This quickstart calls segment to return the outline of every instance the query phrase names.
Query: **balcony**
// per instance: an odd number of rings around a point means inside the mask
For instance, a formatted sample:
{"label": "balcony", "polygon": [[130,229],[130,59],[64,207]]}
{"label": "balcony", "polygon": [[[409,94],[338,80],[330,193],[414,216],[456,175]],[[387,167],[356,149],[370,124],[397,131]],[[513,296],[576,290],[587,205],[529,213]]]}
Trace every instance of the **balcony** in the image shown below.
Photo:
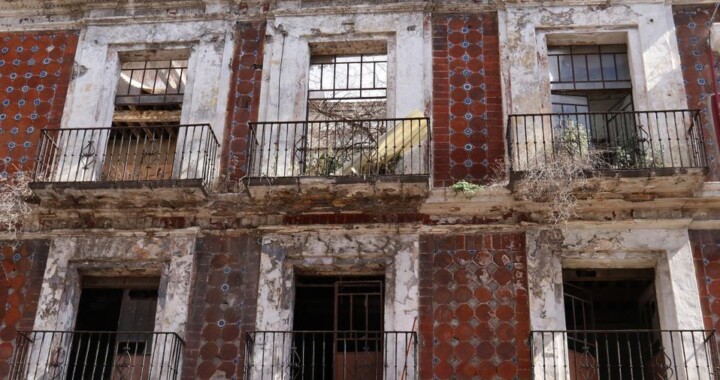
{"label": "balcony", "polygon": [[393,177],[429,176],[429,158],[430,134],[428,118],[407,118],[401,119],[268,122],[251,124],[249,152],[249,177],[254,178],[266,177],[271,178],[326,177],[338,178],[342,177],[371,178],[386,176]]}
{"label": "balcony", "polygon": [[620,379],[715,379],[720,373],[720,358],[718,354],[718,343],[714,330],[621,330],[611,331],[589,330],[576,330],[572,331],[531,331],[530,345],[532,349],[533,369],[533,378],[540,380],[565,379],[577,380]]}
{"label": "balcony", "polygon": [[512,171],[521,172],[552,161],[556,156],[570,149],[577,156],[598,155],[601,168],[615,171],[638,170],[672,171],[676,169],[701,168],[706,167],[702,130],[699,111],[695,110],[671,110],[663,111],[544,114],[525,114],[509,115],[507,137]]}
{"label": "balcony", "polygon": [[330,331],[296,331],[288,332],[266,331],[247,332],[246,339],[245,368],[244,379],[338,379],[353,380],[382,379],[396,379],[409,380],[418,378],[417,355],[417,337],[415,332]]}
{"label": "balcony", "polygon": [[177,379],[179,375],[181,358],[184,346],[182,339],[176,333],[132,332],[92,332],[70,331],[31,331],[19,333],[11,364],[9,379],[121,379],[134,380],[157,379]]}
{"label": "balcony", "polygon": [[[219,145],[211,127],[206,124],[192,125],[168,125],[135,127],[43,129],[41,137],[33,180],[31,187],[44,202],[71,197],[75,203],[102,198],[106,204],[122,195],[125,203],[129,200],[145,201],[152,200],[173,203],[204,200],[215,173],[215,163]],[[117,189],[125,190],[122,194]]]}

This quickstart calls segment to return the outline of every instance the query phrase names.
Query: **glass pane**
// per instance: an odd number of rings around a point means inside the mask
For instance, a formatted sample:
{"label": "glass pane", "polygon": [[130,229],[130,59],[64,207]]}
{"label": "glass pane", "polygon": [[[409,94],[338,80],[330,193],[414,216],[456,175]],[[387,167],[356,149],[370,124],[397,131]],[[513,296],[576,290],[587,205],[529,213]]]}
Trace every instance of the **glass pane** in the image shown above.
{"label": "glass pane", "polygon": [[375,64],[375,88],[385,88],[387,85],[387,62],[383,62]]}
{"label": "glass pane", "polygon": [[588,77],[587,76],[587,66],[584,55],[580,55],[578,56],[573,56],[573,68],[575,81],[587,81]]}
{"label": "glass pane", "polygon": [[626,54],[617,54],[616,56],[618,79],[623,80],[629,80],[630,76],[628,58]]}
{"label": "glass pane", "polygon": [[610,54],[604,54],[601,56],[602,62],[603,75],[605,81],[610,81],[617,80],[617,74],[615,62],[614,55]]}
{"label": "glass pane", "polygon": [[335,66],[331,64],[322,65],[321,89],[332,89],[334,85],[335,77]]}
{"label": "glass pane", "polygon": [[588,76],[588,80],[593,81],[602,81],[602,75],[600,59],[599,55],[594,54],[592,55],[588,55],[587,58]]}
{"label": "glass pane", "polygon": [[569,82],[573,81],[572,60],[571,56],[559,56],[559,61],[560,81],[565,82]]}
{"label": "glass pane", "polygon": [[361,84],[363,88],[372,88],[374,84],[373,82],[374,76],[374,63],[362,63],[362,82]]}
{"label": "glass pane", "polygon": [[360,63],[352,63],[348,65],[348,88],[361,88],[361,67]]}
{"label": "glass pane", "polygon": [[560,80],[559,79],[558,64],[558,60],[556,56],[549,56],[548,58],[549,72],[550,80],[551,82]]}
{"label": "glass pane", "polygon": [[317,90],[321,89],[321,78],[322,66],[316,65],[311,65],[309,73],[309,90]]}
{"label": "glass pane", "polygon": [[335,68],[335,77],[334,84],[336,89],[345,89],[349,87],[347,87],[348,81],[348,66],[345,64],[339,64],[334,66]]}

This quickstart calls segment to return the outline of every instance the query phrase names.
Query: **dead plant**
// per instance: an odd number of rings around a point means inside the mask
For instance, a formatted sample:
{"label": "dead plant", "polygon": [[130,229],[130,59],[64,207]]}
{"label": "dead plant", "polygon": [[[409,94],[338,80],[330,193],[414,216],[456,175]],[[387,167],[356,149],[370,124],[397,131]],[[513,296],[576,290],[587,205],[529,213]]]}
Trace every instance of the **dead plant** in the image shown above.
{"label": "dead plant", "polygon": [[4,177],[0,177],[0,231],[10,234],[15,239],[19,233],[22,219],[31,213],[31,208],[25,201],[32,193],[28,185],[29,185],[31,178],[26,172],[17,172]]}
{"label": "dead plant", "polygon": [[[30,214],[31,208],[25,200],[32,194],[29,185],[31,178],[27,173],[20,171],[4,177],[0,176],[0,231],[9,234],[11,243],[12,252],[16,251],[20,244],[20,237],[23,219]],[[8,279],[8,275],[3,264],[0,267],[6,280]]]}
{"label": "dead plant", "polygon": [[552,155],[536,161],[527,167],[520,183],[515,189],[516,196],[521,200],[546,204],[544,208],[548,220],[554,229],[577,215],[577,198],[576,194],[589,186],[589,176],[596,170],[603,165],[602,151],[591,147],[585,128],[581,125],[572,124],[567,126],[556,135],[560,136],[554,143]]}

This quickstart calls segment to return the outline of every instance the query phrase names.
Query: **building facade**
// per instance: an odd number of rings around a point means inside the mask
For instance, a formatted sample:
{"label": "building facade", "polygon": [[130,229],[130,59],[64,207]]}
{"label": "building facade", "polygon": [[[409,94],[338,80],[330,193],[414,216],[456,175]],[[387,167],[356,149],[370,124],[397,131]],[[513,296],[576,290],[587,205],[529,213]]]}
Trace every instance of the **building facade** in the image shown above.
{"label": "building facade", "polygon": [[17,0],[0,3],[0,145],[3,224],[0,239],[0,377],[14,379],[598,379],[621,378],[710,379],[720,374],[720,180],[716,131],[720,125],[716,67],[720,54],[720,24],[715,3],[699,1],[538,2],[323,0],[172,0],[166,1]]}

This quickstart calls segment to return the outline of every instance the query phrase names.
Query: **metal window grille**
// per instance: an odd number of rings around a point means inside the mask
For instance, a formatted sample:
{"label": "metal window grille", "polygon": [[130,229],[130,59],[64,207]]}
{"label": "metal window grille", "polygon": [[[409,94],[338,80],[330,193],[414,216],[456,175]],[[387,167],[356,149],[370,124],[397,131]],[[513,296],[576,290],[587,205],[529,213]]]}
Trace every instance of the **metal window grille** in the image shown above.
{"label": "metal window grille", "polygon": [[143,105],[178,105],[182,104],[187,76],[188,60],[147,60],[126,62],[122,64],[116,92],[115,103],[116,107]]}
{"label": "metal window grille", "polygon": [[347,55],[315,56],[311,57],[309,83],[309,100],[367,100],[371,99],[384,100],[387,95],[387,55],[367,54]]}
{"label": "metal window grille", "polygon": [[580,46],[552,46],[548,48],[548,61],[551,86],[551,90],[586,90],[609,89],[628,89],[632,87],[626,45],[582,45]]}

